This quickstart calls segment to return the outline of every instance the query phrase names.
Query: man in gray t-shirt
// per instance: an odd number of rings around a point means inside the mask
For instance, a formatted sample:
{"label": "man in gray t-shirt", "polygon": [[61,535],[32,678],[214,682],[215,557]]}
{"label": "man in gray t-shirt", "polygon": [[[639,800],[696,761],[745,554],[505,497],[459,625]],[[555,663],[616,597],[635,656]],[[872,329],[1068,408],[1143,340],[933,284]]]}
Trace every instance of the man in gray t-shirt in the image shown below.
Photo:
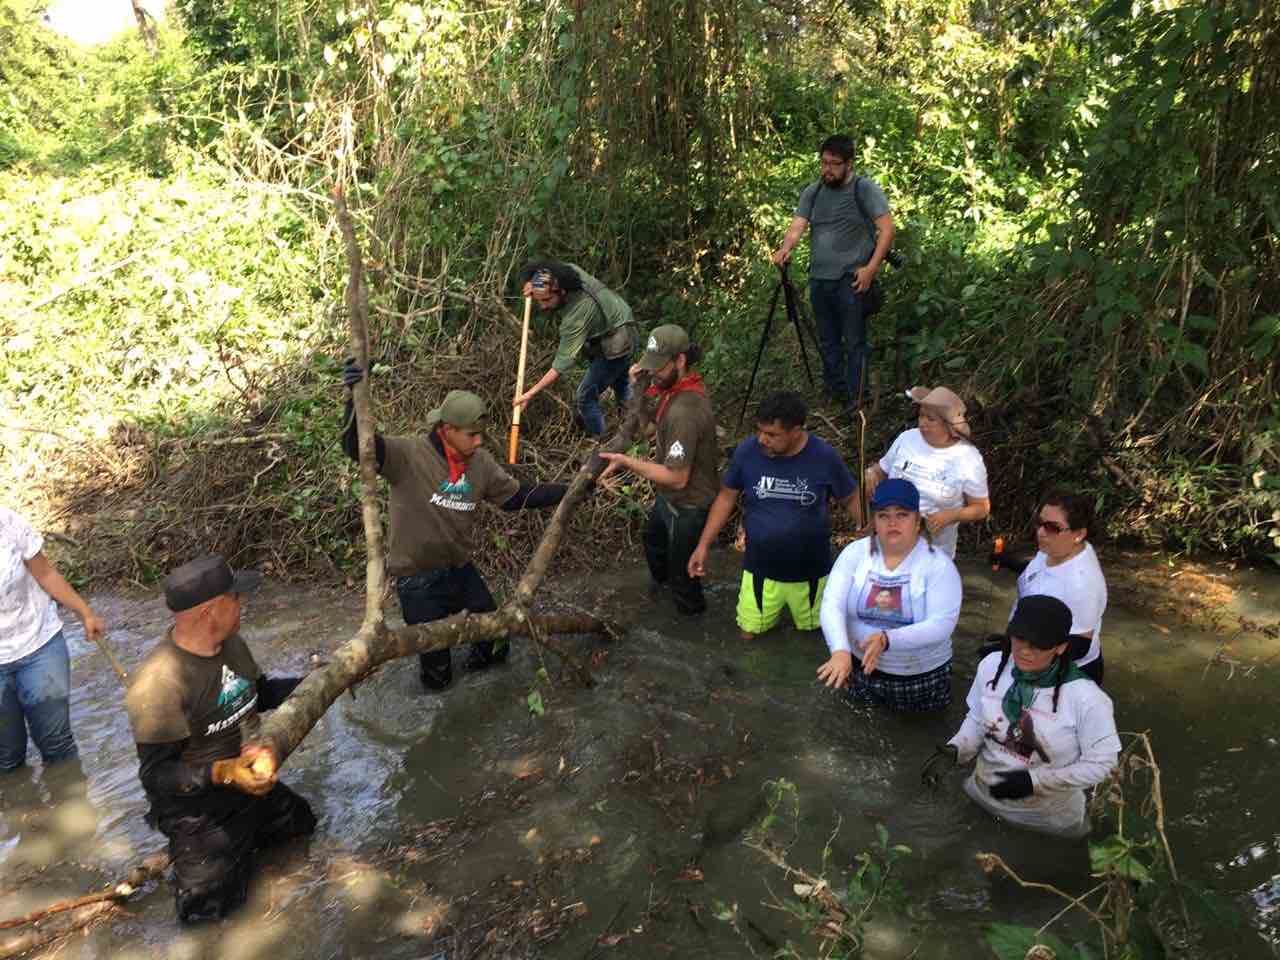
{"label": "man in gray t-shirt", "polygon": [[892,245],[895,229],[885,193],[874,181],[856,176],[852,168],[853,143],[846,135],[829,136],[820,148],[821,176],[803,190],[792,222],[772,262],[785,265],[807,228],[811,227],[810,297],[818,330],[827,390],[837,403],[860,404],[865,393],[865,374],[869,360],[864,299]]}

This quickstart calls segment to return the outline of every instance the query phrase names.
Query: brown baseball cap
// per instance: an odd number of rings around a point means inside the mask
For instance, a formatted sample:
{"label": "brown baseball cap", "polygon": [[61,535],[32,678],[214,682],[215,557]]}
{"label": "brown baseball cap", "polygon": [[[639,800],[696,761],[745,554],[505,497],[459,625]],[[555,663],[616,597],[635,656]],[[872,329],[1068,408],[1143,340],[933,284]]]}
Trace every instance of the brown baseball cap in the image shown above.
{"label": "brown baseball cap", "polygon": [[209,555],[191,561],[171,571],[162,582],[166,604],[171,611],[180,612],[192,608],[224,594],[231,593],[243,594],[255,591],[261,584],[262,574],[255,571],[233,571],[223,556]]}

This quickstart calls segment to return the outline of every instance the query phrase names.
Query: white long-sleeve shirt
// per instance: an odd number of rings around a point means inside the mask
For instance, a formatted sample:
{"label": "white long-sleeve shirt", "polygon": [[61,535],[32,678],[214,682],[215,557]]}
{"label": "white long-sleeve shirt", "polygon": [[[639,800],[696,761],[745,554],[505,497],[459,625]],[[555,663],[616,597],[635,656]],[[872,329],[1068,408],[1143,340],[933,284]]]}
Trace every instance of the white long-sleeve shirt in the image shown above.
{"label": "white long-sleeve shirt", "polygon": [[891,571],[885,566],[883,551],[871,552],[872,538],[863,538],[848,545],[838,556],[826,582],[820,613],[822,632],[831,652],[846,651],[861,660],[867,639],[882,630],[889,636],[889,648],[881,655],[875,670],[898,676],[913,676],[934,670],[952,659],[951,636],[959,616],[962,597],[961,577],[949,555],[939,548],[931,548],[922,536],[912,551]]}
{"label": "white long-sleeve shirt", "polygon": [[[1047,555],[1042,551],[1038,552],[1019,577],[1017,583],[1018,599],[1030,595],[1048,595],[1063,601],[1072,613],[1071,633],[1078,635],[1091,634],[1091,642],[1088,652],[1075,662],[1082,667],[1101,656],[1100,636],[1102,620],[1107,604],[1107,587],[1097,556],[1091,544],[1086,543],[1082,552],[1061,564],[1049,566]],[[1010,612],[1011,621],[1016,602]]]}
{"label": "white long-sleeve shirt", "polygon": [[[1037,688],[1018,730],[1013,731],[1001,705],[1005,693],[1013,683],[1012,660],[1006,665],[994,689],[989,685],[1000,663],[1001,653],[993,653],[982,659],[967,698],[968,713],[959,731],[949,742],[957,747],[960,763],[976,758],[975,769],[964,785],[967,794],[978,804],[1000,818],[1029,829],[1072,837],[1084,836],[1089,830],[1084,788],[1103,782],[1115,765],[1120,749],[1111,698],[1088,677],[1062,685],[1057,711],[1052,710],[1053,688]],[[1029,771],[1034,791],[1031,797],[1015,800],[992,798],[989,787],[1000,782],[998,771]]]}

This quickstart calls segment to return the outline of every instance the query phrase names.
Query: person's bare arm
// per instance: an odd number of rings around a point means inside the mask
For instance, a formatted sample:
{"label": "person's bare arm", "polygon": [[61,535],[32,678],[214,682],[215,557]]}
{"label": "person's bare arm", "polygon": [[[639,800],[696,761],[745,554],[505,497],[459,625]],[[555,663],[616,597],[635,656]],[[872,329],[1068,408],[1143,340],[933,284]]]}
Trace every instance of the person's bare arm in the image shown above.
{"label": "person's bare arm", "polygon": [[990,514],[990,498],[973,498],[964,494],[965,503],[963,507],[939,511],[926,517],[926,522],[931,534],[936,535],[947,526],[954,523],[967,522],[976,522],[984,519]]}
{"label": "person's bare arm", "polygon": [[705,561],[709,548],[730,517],[737,503],[739,490],[722,486],[711,506],[698,545],[690,556],[686,570],[691,578],[701,578],[705,573]]}
{"label": "person's bare arm", "polygon": [[687,485],[691,471],[689,467],[675,469],[665,465],[619,453],[599,453],[600,457],[619,469],[626,469],[654,483],[671,489],[680,490]]}
{"label": "person's bare arm", "polygon": [[796,214],[793,219],[778,250],[772,256],[772,263],[780,266],[788,262],[794,247],[798,244],[809,224],[809,220]]}
{"label": "person's bare arm", "polygon": [[73,612],[81,621],[84,627],[86,637],[95,642],[101,640],[105,632],[105,626],[102,620],[46,557],[42,550],[24,563],[29,572],[46,593],[60,604]]}
{"label": "person's bare arm", "polygon": [[861,293],[869,289],[884,260],[892,246],[896,231],[891,214],[887,213],[873,220],[878,232],[876,247],[867,264],[855,271],[853,288]]}

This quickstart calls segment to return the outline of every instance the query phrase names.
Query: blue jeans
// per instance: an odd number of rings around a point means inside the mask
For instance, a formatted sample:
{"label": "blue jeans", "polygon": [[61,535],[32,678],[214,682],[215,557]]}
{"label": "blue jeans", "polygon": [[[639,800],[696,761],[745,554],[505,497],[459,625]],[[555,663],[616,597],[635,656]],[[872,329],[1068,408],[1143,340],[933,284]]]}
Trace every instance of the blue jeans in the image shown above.
{"label": "blue jeans", "polygon": [[870,358],[863,307],[863,294],[854,292],[851,274],[836,280],[810,279],[810,298],[817,328],[825,384],[830,395],[838,402],[861,403],[866,393],[866,373]]}
{"label": "blue jeans", "polygon": [[578,387],[576,396],[578,408],[585,430],[593,436],[603,435],[605,428],[605,419],[599,404],[599,397],[604,390],[612,387],[620,407],[626,403],[630,396],[629,370],[631,363],[630,354],[613,359],[597,358],[591,361],[586,374]]}
{"label": "blue jeans", "polygon": [[28,729],[46,765],[77,756],[77,749],[71,730],[69,711],[69,657],[63,633],[59,632],[37,650],[18,660],[0,664],[0,772],[10,771],[24,765],[28,743]]}

